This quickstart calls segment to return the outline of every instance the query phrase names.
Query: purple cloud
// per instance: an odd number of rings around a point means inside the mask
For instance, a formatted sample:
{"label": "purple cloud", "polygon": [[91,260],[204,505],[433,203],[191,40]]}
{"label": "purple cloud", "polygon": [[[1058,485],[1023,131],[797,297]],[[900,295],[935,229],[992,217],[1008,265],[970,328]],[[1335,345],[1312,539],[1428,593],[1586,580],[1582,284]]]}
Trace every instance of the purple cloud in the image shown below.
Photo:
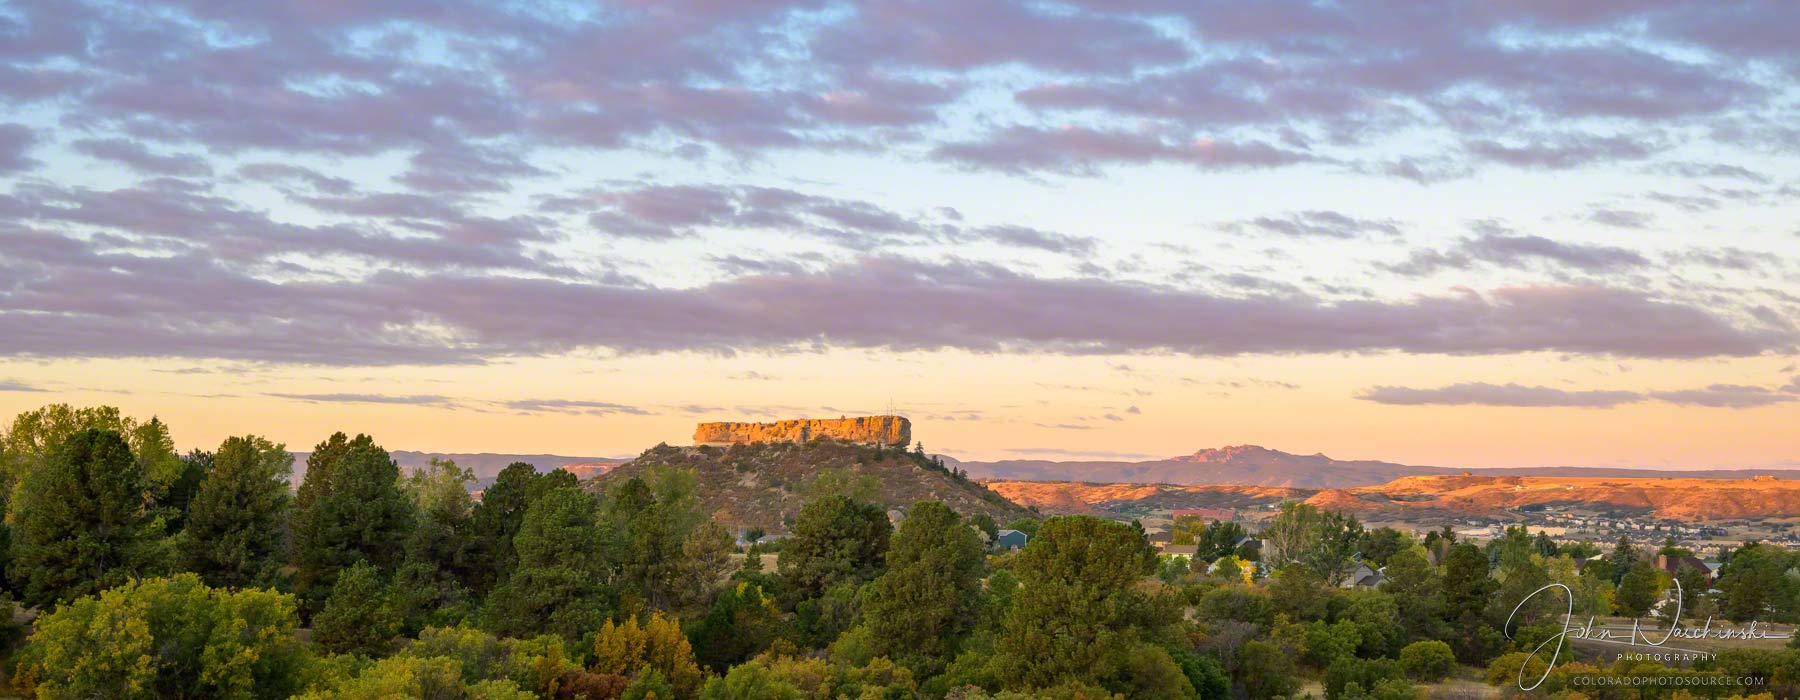
{"label": "purple cloud", "polygon": [[1763,387],[1726,384],[1715,384],[1702,389],[1651,392],[1651,397],[1677,405],[1742,409],[1759,407],[1795,401],[1797,397]]}
{"label": "purple cloud", "polygon": [[429,364],[602,348],[623,352],[797,350],[832,347],[1073,353],[1171,352],[1200,356],[1276,353],[1399,351],[1461,355],[1546,351],[1633,357],[1679,358],[1756,355],[1793,346],[1792,327],[1750,326],[1700,307],[1602,287],[1519,287],[1398,301],[1329,301],[1293,295],[1239,297],[1104,279],[1040,277],[975,263],[930,263],[891,257],[872,257],[811,272],[750,275],[687,288],[646,287],[621,282],[384,271],[359,280],[265,281],[203,256],[151,257],[100,249],[58,235],[5,236],[0,274],[21,284],[0,290],[0,332],[12,356],[212,357],[328,364]]}
{"label": "purple cloud", "polygon": [[1465,405],[1508,407],[1559,407],[1610,408],[1623,404],[1641,402],[1646,398],[1638,392],[1594,390],[1573,391],[1541,386],[1528,386],[1512,383],[1502,385],[1485,383],[1460,383],[1443,387],[1426,389],[1395,386],[1377,386],[1356,396],[1360,399],[1382,404],[1406,406],[1439,405]]}
{"label": "purple cloud", "polygon": [[39,163],[27,155],[35,141],[35,134],[31,128],[19,124],[0,124],[0,175],[15,171],[25,170],[35,167]]}
{"label": "purple cloud", "polygon": [[1258,141],[1222,141],[1209,138],[1094,129],[1070,126],[1057,129],[1014,127],[998,131],[981,140],[948,143],[937,147],[934,152],[937,157],[965,166],[1021,173],[1045,171],[1073,174],[1093,174],[1099,166],[1109,164],[1177,163],[1209,169],[1263,168],[1287,165],[1313,159],[1306,153],[1283,149]]}
{"label": "purple cloud", "polygon": [[1226,229],[1242,232],[1263,232],[1298,238],[1320,238],[1351,239],[1367,237],[1373,234],[1388,236],[1399,236],[1402,231],[1401,224],[1390,219],[1372,220],[1355,218],[1335,211],[1302,211],[1279,216],[1265,216],[1226,225]]}
{"label": "purple cloud", "polygon": [[82,139],[71,144],[74,150],[90,156],[123,164],[146,174],[190,177],[212,175],[212,169],[202,157],[191,154],[166,155],[153,152],[142,143],[125,138],[109,138],[105,139]]}
{"label": "purple cloud", "polygon": [[1764,387],[1742,385],[1716,384],[1704,388],[1642,392],[1609,390],[1573,391],[1541,386],[1526,386],[1517,384],[1462,383],[1436,388],[1414,388],[1395,386],[1378,386],[1358,394],[1356,398],[1383,404],[1405,406],[1427,406],[1560,407],[1607,408],[1653,400],[1684,406],[1741,409],[1761,407],[1800,400],[1786,389],[1774,390]]}
{"label": "purple cloud", "polygon": [[1541,236],[1514,234],[1490,222],[1482,222],[1476,227],[1481,233],[1445,250],[1423,249],[1413,251],[1406,260],[1384,266],[1391,271],[1409,275],[1428,275],[1445,269],[1468,270],[1478,263],[1502,267],[1517,268],[1536,263],[1547,263],[1585,272],[1596,273],[1622,270],[1646,266],[1650,261],[1642,254],[1622,247],[1564,242]]}
{"label": "purple cloud", "polygon": [[589,415],[653,415],[650,411],[627,405],[587,400],[551,399],[522,399],[500,402],[501,407],[521,413],[531,414],[554,413]]}

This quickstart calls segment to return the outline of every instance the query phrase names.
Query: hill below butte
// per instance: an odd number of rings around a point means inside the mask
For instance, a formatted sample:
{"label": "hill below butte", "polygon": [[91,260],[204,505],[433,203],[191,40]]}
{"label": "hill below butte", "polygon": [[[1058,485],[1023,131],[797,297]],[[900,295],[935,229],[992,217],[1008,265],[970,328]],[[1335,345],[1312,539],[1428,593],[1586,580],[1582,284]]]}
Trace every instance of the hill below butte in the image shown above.
{"label": "hill below butte", "polygon": [[986,513],[999,523],[1034,513],[926,456],[906,451],[900,447],[815,437],[807,440],[742,442],[724,446],[702,445],[690,447],[657,446],[621,465],[584,482],[591,490],[600,491],[615,483],[662,468],[692,470],[698,478],[697,495],[703,507],[722,524],[734,530],[758,527],[775,534],[786,532],[803,505],[820,493],[847,489],[888,509],[905,509],[921,500],[939,500],[963,515]]}
{"label": "hill below butte", "polygon": [[1250,445],[1201,450],[1191,455],[1144,461],[1061,461],[1037,460],[959,461],[946,458],[946,462],[965,470],[971,477],[985,480],[1195,485],[1228,484],[1309,489],[1343,489],[1380,485],[1407,476],[1458,475],[1467,471],[1486,476],[1729,479],[1749,479],[1757,475],[1774,474],[1800,478],[1800,472],[1759,470],[1675,470],[1569,467],[1496,468],[1468,470],[1365,460],[1336,460],[1321,454],[1301,455]]}

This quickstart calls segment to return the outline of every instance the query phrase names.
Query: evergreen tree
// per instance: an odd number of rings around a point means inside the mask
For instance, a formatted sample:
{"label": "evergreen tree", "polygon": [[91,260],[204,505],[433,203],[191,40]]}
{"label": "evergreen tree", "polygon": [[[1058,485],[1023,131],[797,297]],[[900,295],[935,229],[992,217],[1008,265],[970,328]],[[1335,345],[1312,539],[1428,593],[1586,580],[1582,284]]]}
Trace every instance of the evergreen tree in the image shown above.
{"label": "evergreen tree", "polygon": [[394,574],[394,608],[403,621],[403,632],[410,635],[418,633],[428,622],[452,623],[468,602],[466,582],[476,577],[477,555],[472,534],[473,501],[467,488],[476,481],[473,473],[449,460],[434,459],[426,467],[415,472],[406,481],[406,489],[413,502],[417,518],[407,549],[405,562]]}
{"label": "evergreen tree", "polygon": [[516,565],[517,556],[512,543],[528,508],[549,489],[561,486],[574,486],[576,481],[572,473],[559,469],[541,476],[531,464],[515,462],[502,469],[491,486],[485,489],[479,502],[474,505],[470,517],[473,557],[468,585],[478,594],[484,594],[506,578]]}
{"label": "evergreen tree", "polygon": [[352,439],[339,432],[317,446],[307,460],[307,471],[297,495],[293,526],[297,589],[306,608],[316,609],[341,570],[359,561],[367,561],[382,571],[391,572],[401,564],[414,520],[414,505],[401,486],[398,465],[365,434]]}
{"label": "evergreen tree", "polygon": [[1657,601],[1659,571],[1647,561],[1638,559],[1621,579],[1615,600],[1618,613],[1626,617],[1637,618],[1644,616]]}
{"label": "evergreen tree", "polygon": [[1495,648],[1500,638],[1499,632],[1485,621],[1483,615],[1494,590],[1494,582],[1489,575],[1488,560],[1479,547],[1465,542],[1450,547],[1442,579],[1442,615],[1448,629],[1461,632],[1452,643],[1460,661],[1472,664],[1484,663]]}
{"label": "evergreen tree", "polygon": [[124,437],[113,430],[85,429],[72,434],[50,453],[46,464],[27,473],[11,506],[15,523],[11,575],[22,584],[24,601],[42,607],[101,591],[157,571],[161,567],[163,526],[150,507],[152,493],[141,464],[134,458]]}
{"label": "evergreen tree", "polygon": [[978,622],[985,561],[980,535],[944,503],[932,501],[915,504],[894,535],[887,557],[887,570],[871,583],[865,595],[865,621],[871,630],[875,653],[904,662],[922,677],[933,675],[955,652],[960,641]]}
{"label": "evergreen tree", "polygon": [[1165,602],[1151,599],[1136,585],[1155,570],[1157,557],[1147,542],[1127,525],[1085,516],[1067,516],[1048,519],[1013,564],[1020,583],[988,664],[988,673],[1006,690],[1050,688],[1069,683],[1100,685],[1110,691],[1140,698],[1191,697],[1195,691],[1167,652],[1146,640],[1177,619],[1175,611]]}
{"label": "evergreen tree", "polygon": [[322,609],[313,619],[313,641],[326,651],[333,653],[350,653],[379,657],[389,651],[399,630],[399,622],[389,604],[386,588],[377,570],[366,561],[360,561],[341,570]]}
{"label": "evergreen tree", "polygon": [[598,526],[598,505],[592,497],[574,488],[558,488],[543,495],[527,511],[514,544],[519,564],[508,580],[489,596],[483,616],[488,628],[499,635],[525,637],[549,632],[573,640],[598,630],[614,609],[614,593],[603,583],[609,567]]}
{"label": "evergreen tree", "polygon": [[286,541],[291,502],[289,483],[293,459],[284,446],[256,436],[229,437],[210,458],[213,465],[199,484],[188,510],[187,525],[179,541],[179,554],[184,569],[199,574],[208,585],[234,587],[270,584],[286,554]]}
{"label": "evergreen tree", "polygon": [[181,466],[178,478],[169,487],[160,502],[169,533],[177,533],[185,529],[193,500],[206,476],[213,468],[215,453],[195,449],[180,458]]}
{"label": "evergreen tree", "polygon": [[883,509],[874,504],[839,495],[828,495],[814,500],[803,507],[778,556],[778,569],[790,599],[796,602],[820,596],[829,588],[840,583],[862,584],[878,574],[884,561],[892,531],[892,525]]}

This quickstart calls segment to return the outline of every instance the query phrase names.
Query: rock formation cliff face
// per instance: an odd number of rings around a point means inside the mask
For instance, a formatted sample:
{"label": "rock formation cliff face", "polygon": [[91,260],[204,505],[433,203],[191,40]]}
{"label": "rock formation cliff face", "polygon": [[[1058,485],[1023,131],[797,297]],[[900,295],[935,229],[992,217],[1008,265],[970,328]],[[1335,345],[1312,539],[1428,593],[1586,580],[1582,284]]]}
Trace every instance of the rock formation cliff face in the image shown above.
{"label": "rock formation cliff face", "polygon": [[906,445],[911,443],[910,420],[900,416],[869,416],[855,418],[786,420],[769,423],[731,422],[699,423],[693,437],[696,445],[759,442],[803,442],[814,439],[825,438],[864,443],[879,443],[889,445]]}

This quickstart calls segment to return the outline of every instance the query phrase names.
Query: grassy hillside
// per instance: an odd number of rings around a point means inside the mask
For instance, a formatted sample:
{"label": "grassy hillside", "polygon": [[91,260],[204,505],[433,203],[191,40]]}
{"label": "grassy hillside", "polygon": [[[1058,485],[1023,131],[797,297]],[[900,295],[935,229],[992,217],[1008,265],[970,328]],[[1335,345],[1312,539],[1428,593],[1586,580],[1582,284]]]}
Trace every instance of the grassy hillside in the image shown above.
{"label": "grassy hillside", "polygon": [[827,440],[816,440],[805,443],[751,443],[720,447],[653,447],[629,462],[587,482],[596,490],[658,467],[695,470],[699,477],[699,495],[704,505],[723,524],[732,529],[760,527],[772,534],[785,533],[802,506],[819,492],[846,489],[889,508],[905,508],[920,500],[941,500],[961,514],[987,513],[1000,523],[1034,513],[929,458],[897,449]]}

